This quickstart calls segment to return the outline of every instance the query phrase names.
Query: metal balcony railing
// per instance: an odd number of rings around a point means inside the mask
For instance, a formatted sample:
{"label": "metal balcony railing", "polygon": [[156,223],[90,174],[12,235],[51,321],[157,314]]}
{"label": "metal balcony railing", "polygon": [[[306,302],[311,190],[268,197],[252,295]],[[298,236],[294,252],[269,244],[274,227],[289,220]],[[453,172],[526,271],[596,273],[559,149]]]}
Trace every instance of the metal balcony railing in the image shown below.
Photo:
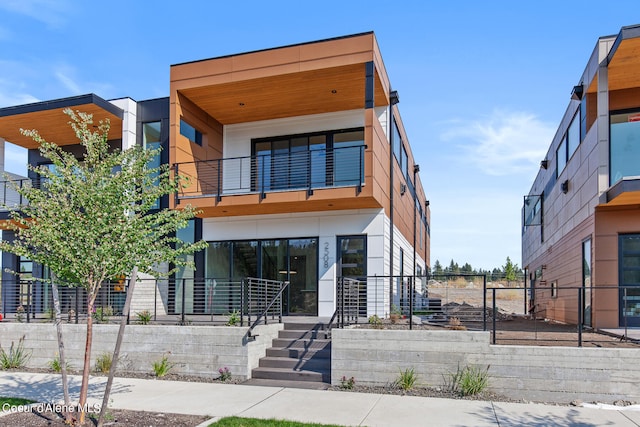
{"label": "metal balcony railing", "polygon": [[20,180],[6,181],[0,181],[0,210],[14,209],[29,203],[18,192],[15,187],[21,188],[29,186],[35,186],[31,179],[18,179]]}
{"label": "metal balcony railing", "polygon": [[177,175],[187,178],[186,186],[177,195],[177,202],[182,198],[203,197],[215,197],[219,200],[222,196],[244,194],[259,193],[263,199],[268,192],[297,190],[307,190],[310,195],[314,189],[355,186],[359,192],[364,182],[364,157],[365,145],[354,145],[354,146],[326,149],[307,150],[295,152],[278,153],[182,163],[174,164],[174,170]]}

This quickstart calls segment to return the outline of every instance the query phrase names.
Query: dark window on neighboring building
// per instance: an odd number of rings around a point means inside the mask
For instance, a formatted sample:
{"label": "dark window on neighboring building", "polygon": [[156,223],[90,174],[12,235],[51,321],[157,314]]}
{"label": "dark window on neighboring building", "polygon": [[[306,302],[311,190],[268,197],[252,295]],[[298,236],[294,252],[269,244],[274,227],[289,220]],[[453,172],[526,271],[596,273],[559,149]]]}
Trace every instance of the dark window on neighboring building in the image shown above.
{"label": "dark window on neighboring building", "polygon": [[203,140],[201,132],[191,125],[181,119],[180,122],[180,134],[187,138],[192,142],[198,145],[202,146],[202,142]]}
{"label": "dark window on neighboring building", "polygon": [[407,181],[409,181],[408,160],[408,154],[403,144],[402,148],[401,159],[401,169],[404,176]]}
{"label": "dark window on neighboring building", "polygon": [[580,124],[579,111],[573,118],[571,123],[567,132],[567,146],[568,152],[567,159],[571,159],[572,156],[577,149],[581,141],[580,134]]}
{"label": "dark window on neighboring building", "polygon": [[[145,150],[158,150],[162,147],[161,138],[161,122],[159,121],[153,122],[143,123],[143,146]],[[147,167],[154,170],[153,174],[155,179],[159,174],[158,168],[161,166],[161,156],[160,151],[158,151],[149,162]],[[160,209],[160,199],[158,198],[152,207],[152,209]]]}
{"label": "dark window on neighboring building", "polygon": [[401,161],[401,148],[403,145],[402,139],[400,135],[399,129],[396,122],[395,117],[392,121],[392,139],[394,155],[399,164]]}
{"label": "dark window on neighboring building", "polygon": [[584,140],[586,136],[587,130],[587,97],[585,93],[581,101],[579,115],[580,113],[580,141]]}
{"label": "dark window on neighboring building", "polygon": [[565,135],[562,140],[556,151],[556,176],[560,176],[566,166],[567,162],[566,138]]}

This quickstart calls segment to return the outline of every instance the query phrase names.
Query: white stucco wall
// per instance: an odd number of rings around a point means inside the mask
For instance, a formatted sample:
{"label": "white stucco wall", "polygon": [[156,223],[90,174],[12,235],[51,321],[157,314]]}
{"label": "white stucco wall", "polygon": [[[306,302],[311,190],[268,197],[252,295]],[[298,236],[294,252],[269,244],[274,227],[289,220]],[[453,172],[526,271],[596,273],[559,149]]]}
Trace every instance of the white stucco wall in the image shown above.
{"label": "white stucco wall", "polygon": [[221,218],[207,218],[203,220],[203,239],[209,241],[318,237],[318,280],[318,316],[331,316],[335,308],[335,293],[337,236],[367,234],[367,275],[384,275],[388,266],[388,239],[384,239],[388,232],[388,223],[384,211],[380,209],[363,209],[365,210],[329,211],[317,213],[299,213]]}

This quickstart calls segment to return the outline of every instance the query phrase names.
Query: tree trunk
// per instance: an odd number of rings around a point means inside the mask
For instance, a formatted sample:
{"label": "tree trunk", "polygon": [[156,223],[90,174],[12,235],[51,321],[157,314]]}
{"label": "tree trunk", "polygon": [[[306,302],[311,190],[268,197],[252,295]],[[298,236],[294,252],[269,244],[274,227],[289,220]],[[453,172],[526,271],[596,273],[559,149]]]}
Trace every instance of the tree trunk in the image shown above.
{"label": "tree trunk", "polygon": [[134,267],[129,280],[124,307],[122,313],[123,315],[120,324],[109,373],[98,420],[97,427],[102,427],[103,423],[103,418],[107,408],[110,393],[118,361],[120,349],[128,316],[135,283],[136,284],[138,268]]}
{"label": "tree trunk", "polygon": [[[88,292],[87,301],[87,322],[86,339],[83,372],[78,407],[79,413],[78,424],[83,424],[85,420],[85,413],[88,390],[88,386],[91,364],[92,333],[93,321],[93,312],[96,294],[95,296],[93,292]],[[90,289],[94,289],[92,286]]]}
{"label": "tree trunk", "polygon": [[72,423],[72,415],[69,411],[70,405],[70,401],[68,385],[67,372],[64,344],[62,331],[60,306],[58,289],[55,274],[52,273],[52,294],[55,312],[55,322],[57,334],[60,367],[61,371],[65,410],[64,413],[65,421],[68,425]]}

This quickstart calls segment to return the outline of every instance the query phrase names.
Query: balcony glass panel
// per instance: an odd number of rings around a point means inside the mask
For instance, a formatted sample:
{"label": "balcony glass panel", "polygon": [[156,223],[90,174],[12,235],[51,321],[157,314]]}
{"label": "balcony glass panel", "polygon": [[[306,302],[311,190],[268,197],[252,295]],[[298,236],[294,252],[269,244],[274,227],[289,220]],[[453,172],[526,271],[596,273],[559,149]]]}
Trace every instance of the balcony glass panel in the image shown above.
{"label": "balcony glass panel", "polygon": [[626,113],[611,116],[610,149],[610,185],[613,185],[625,177],[640,176],[640,113]]}
{"label": "balcony glass panel", "polygon": [[360,153],[360,149],[364,144],[364,135],[362,131],[342,133],[334,135],[334,185],[342,186],[351,185],[356,185],[363,180],[364,174],[362,164],[359,163]]}

